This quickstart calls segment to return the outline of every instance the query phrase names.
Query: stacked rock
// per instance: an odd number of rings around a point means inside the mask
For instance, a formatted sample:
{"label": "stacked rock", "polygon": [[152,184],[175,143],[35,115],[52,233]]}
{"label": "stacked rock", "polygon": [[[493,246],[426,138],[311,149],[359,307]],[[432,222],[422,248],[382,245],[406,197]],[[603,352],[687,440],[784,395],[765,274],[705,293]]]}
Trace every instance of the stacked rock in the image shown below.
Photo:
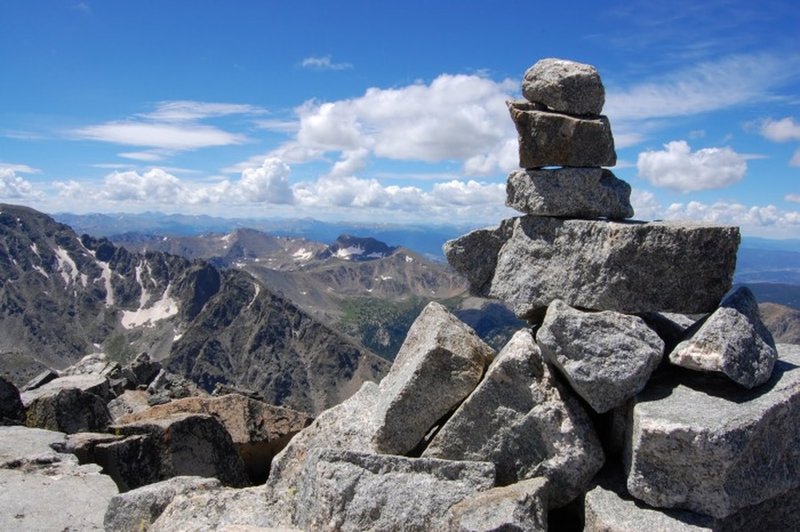
{"label": "stacked rock", "polygon": [[[785,506],[800,489],[800,378],[793,370],[800,361],[800,350],[776,345],[760,319],[755,298],[745,287],[723,297],[730,290],[740,236],[737,227],[692,223],[631,221],[630,186],[602,167],[617,163],[610,123],[602,114],[604,88],[595,67],[558,59],[542,59],[525,73],[522,90],[526,100],[507,103],[519,135],[520,169],[507,176],[507,204],[525,215],[502,221],[498,227],[475,231],[444,245],[449,264],[468,278],[473,294],[503,299],[534,326],[537,350],[596,414],[609,413],[594,420],[611,426],[603,446],[607,453],[606,469],[586,498],[586,530],[734,529],[780,513],[782,530],[800,528],[796,504]],[[698,322],[685,315],[709,314]]]}

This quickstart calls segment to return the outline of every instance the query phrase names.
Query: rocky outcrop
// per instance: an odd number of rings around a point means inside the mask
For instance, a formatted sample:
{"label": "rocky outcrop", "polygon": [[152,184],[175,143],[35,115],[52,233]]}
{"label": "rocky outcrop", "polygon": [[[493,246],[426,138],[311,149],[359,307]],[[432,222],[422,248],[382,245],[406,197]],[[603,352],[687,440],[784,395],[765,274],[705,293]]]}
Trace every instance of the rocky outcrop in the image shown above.
{"label": "rocky outcrop", "polygon": [[615,177],[611,171],[600,168],[581,168],[567,167],[558,169],[520,170],[515,171],[508,175],[506,205],[518,211],[532,215],[577,218],[594,218],[625,219],[633,216],[633,209],[630,203],[631,187],[626,182]]}
{"label": "rocky outcrop", "polygon": [[139,423],[168,418],[175,414],[204,414],[213,416],[219,420],[231,436],[233,443],[242,459],[250,479],[255,483],[263,483],[266,479],[272,458],[285,447],[291,438],[311,422],[311,418],[306,414],[289,409],[274,406],[236,394],[230,394],[218,397],[193,397],[175,400],[165,404],[154,406],[146,410],[121,416],[116,422],[120,424]]}
{"label": "rocky outcrop", "polygon": [[178,496],[216,489],[222,486],[217,479],[187,476],[180,476],[146,486],[112,497],[109,503],[103,519],[105,530],[119,532],[139,532],[148,529],[170,503]]}
{"label": "rocky outcrop", "polygon": [[[503,299],[511,305],[519,316],[527,317],[540,313],[556,298],[572,306],[598,310],[613,310],[625,313],[664,311],[683,313],[700,313],[714,311],[731,284],[739,238],[738,229],[733,227],[671,222],[618,222],[527,216],[504,221],[498,228],[479,230],[446,244],[445,253],[452,266],[466,275],[473,289],[481,295]],[[497,248],[495,263],[485,257]],[[475,246],[477,242],[491,243],[483,248]]]}
{"label": "rocky outcrop", "polygon": [[388,530],[400,526],[406,530],[429,530],[443,527],[442,518],[450,506],[493,485],[495,472],[492,464],[479,462],[451,461],[361,453],[323,448],[314,450],[305,461],[301,488],[297,493],[293,521],[300,529],[353,531]]}
{"label": "rocky outcrop", "polygon": [[670,363],[695,370],[721,372],[735,382],[749,389],[761,385],[770,378],[777,357],[777,353],[772,335],[761,321],[758,304],[752,292],[747,287],[740,287],[722,301],[719,308],[707,318],[687,333],[688,338],[676,346],[669,356]]}
{"label": "rocky outcrop", "polygon": [[422,456],[456,460],[489,461],[496,465],[498,483],[503,486],[534,477],[547,477],[552,485],[549,493],[552,506],[563,505],[580,492],[603,464],[603,453],[591,422],[582,406],[557,380],[551,369],[544,361],[529,331],[524,330],[517,333],[495,359],[481,383],[445,424],[428,445]]}
{"label": "rocky outcrop", "polygon": [[549,307],[543,322],[537,334],[537,342],[546,360],[557,367],[567,379],[574,390],[598,413],[606,412],[618,406],[643,389],[651,375],[662,359],[664,344],[658,335],[640,318],[611,311],[595,312],[582,312],[556,299]]}
{"label": "rocky outcrop", "polygon": [[2,491],[0,498],[0,530],[103,530],[103,515],[110,499],[118,492],[111,478],[100,474],[100,468],[93,464],[79,465],[76,456],[55,452],[51,446],[65,443],[65,433],[17,426],[13,427],[0,427],[0,484]]}
{"label": "rocky outcrop", "polygon": [[8,380],[0,376],[0,425],[14,425],[23,424],[25,419],[24,407],[20,397],[20,393],[16,386]]}
{"label": "rocky outcrop", "polygon": [[[800,450],[795,443],[800,440],[800,424],[795,422],[800,416],[800,346],[779,345],[780,358],[769,381],[759,388],[747,392],[732,383],[710,380],[702,374],[681,374],[652,382],[636,400],[632,410],[631,435],[626,447],[627,488],[633,496],[653,506],[686,509],[721,518],[800,486]],[[705,389],[713,389],[713,394],[705,393]]]}
{"label": "rocky outcrop", "polygon": [[[27,404],[26,421],[26,426],[41,428],[68,433],[99,431],[105,430],[112,421],[104,399],[97,395],[76,387],[53,388],[39,394]],[[31,392],[25,392],[23,396],[25,400],[30,399],[24,396]]]}

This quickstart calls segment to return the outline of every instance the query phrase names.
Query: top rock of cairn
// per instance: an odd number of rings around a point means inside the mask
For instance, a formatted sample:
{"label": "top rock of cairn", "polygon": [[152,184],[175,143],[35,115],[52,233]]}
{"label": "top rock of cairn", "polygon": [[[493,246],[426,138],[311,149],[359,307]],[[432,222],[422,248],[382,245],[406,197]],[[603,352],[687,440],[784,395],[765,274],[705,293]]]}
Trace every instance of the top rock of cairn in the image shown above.
{"label": "top rock of cairn", "polygon": [[605,90],[597,70],[593,66],[567,60],[552,58],[547,58],[539,61],[526,71],[522,84],[522,94],[530,102],[544,105],[551,110],[564,113],[580,115],[600,115],[605,101]]}

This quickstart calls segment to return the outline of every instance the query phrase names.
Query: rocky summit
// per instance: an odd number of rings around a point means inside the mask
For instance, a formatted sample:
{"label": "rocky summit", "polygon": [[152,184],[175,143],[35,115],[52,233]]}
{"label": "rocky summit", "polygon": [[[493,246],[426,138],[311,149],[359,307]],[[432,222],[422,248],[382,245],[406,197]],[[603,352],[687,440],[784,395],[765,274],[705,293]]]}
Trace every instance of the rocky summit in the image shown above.
{"label": "rocky summit", "polygon": [[[604,89],[595,68],[556,59],[540,61],[525,74],[523,93],[529,102],[511,109],[521,135],[523,169],[509,175],[509,203],[525,215],[500,222],[497,228],[472,232],[445,246],[451,265],[466,276],[474,293],[502,299],[529,322],[497,353],[441,304],[429,303],[413,324],[391,368],[380,383],[368,382],[330,409],[322,402],[307,401],[321,410],[313,422],[304,414],[262,405],[254,391],[238,390],[222,378],[230,368],[244,373],[266,361],[285,362],[285,350],[253,355],[248,344],[273,329],[290,329],[292,337],[313,334],[313,327],[293,327],[303,316],[296,311],[266,316],[248,278],[223,283],[249,305],[197,309],[190,342],[183,342],[165,367],[143,355],[117,368],[98,355],[90,355],[57,375],[41,374],[21,393],[3,380],[3,423],[29,425],[0,429],[0,484],[13,487],[0,495],[4,528],[34,527],[134,530],[496,531],[800,530],[800,347],[775,343],[765,330],[752,294],[742,289],[729,294],[739,235],[737,227],[630,221],[629,187],[601,167],[615,160],[609,122],[601,117]],[[306,364],[337,364],[357,375],[358,365],[342,351],[302,358]],[[25,504],[32,485],[48,504],[63,496],[72,513],[42,511]],[[219,332],[214,323],[229,322],[252,307],[261,320]],[[180,398],[204,393],[174,371],[215,385],[219,398]],[[247,354],[235,359],[220,353],[224,346]],[[590,121],[601,123],[603,133],[585,134]],[[93,416],[74,411],[87,405]]]}

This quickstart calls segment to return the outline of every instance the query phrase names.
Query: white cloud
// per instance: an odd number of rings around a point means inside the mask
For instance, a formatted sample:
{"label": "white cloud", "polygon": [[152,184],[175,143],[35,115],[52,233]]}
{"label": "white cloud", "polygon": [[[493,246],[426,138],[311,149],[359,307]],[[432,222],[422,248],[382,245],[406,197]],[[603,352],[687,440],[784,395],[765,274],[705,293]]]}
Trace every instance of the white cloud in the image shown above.
{"label": "white cloud", "polygon": [[790,161],[790,166],[796,166],[794,167],[800,166],[800,149],[799,149],[794,152],[794,153]]}
{"label": "white cloud", "polygon": [[131,152],[118,153],[119,157],[135,160],[149,162],[153,162],[163,160],[166,154],[155,150],[151,151]]}
{"label": "white cloud", "polygon": [[344,62],[336,63],[333,62],[330,55],[326,56],[311,56],[303,59],[300,65],[304,68],[318,70],[348,70],[353,68],[352,64]]}
{"label": "white cloud", "polygon": [[748,206],[734,202],[717,202],[713,204],[705,204],[694,200],[685,204],[681,203],[672,204],[666,209],[665,218],[670,220],[685,219],[722,224],[731,224],[751,227],[794,226],[800,225],[800,211],[783,211],[773,205],[761,206]]}
{"label": "white cloud", "polygon": [[195,121],[207,118],[225,116],[237,114],[256,115],[263,114],[268,111],[260,107],[247,104],[242,104],[192,101],[188,100],[179,100],[175,101],[163,101],[158,103],[155,111],[138,115],[154,121],[173,122],[180,122]]}
{"label": "white cloud", "polygon": [[267,158],[259,168],[247,169],[242,173],[241,178],[234,188],[243,200],[249,202],[280,204],[289,204],[293,202],[293,196],[288,181],[290,167],[277,158]]}
{"label": "white cloud", "polygon": [[101,195],[102,198],[114,201],[149,201],[161,203],[172,203],[182,196],[183,186],[178,178],[157,167],[142,174],[134,171],[114,172],[106,177]]}
{"label": "white cloud", "polygon": [[99,141],[125,145],[150,147],[176,151],[189,150],[217,146],[234,145],[244,143],[247,138],[241,135],[229,133],[214,127],[200,124],[147,123],[127,121],[125,122],[111,122],[77,129],[72,132],[78,139]]}
{"label": "white cloud", "polygon": [[769,119],[764,122],[761,127],[761,134],[766,138],[775,142],[783,142],[795,140],[800,140],[800,124],[796,123],[792,117],[787,117],[776,121]]}
{"label": "white cloud", "polygon": [[663,215],[662,209],[655,196],[652,192],[634,188],[631,193],[630,202],[634,209],[635,219],[650,220],[660,219]]}
{"label": "white cloud", "polygon": [[646,151],[639,154],[637,162],[638,174],[657,186],[669,188],[684,192],[723,188],[742,180],[747,170],[746,155],[740,154],[727,147],[721,148],[705,148],[693,152],[686,141],[680,140],[666,144],[663,151]]}
{"label": "white cloud", "polygon": [[0,162],[0,170],[6,169],[11,170],[16,173],[35,174],[40,172],[40,170],[24,164],[17,164]]}
{"label": "white cloud", "polygon": [[800,203],[800,194],[787,194],[784,198],[785,201]]}
{"label": "white cloud", "polygon": [[11,168],[0,168],[0,198],[6,198],[17,199],[31,197],[38,195],[31,183],[23,178],[16,175],[15,171]]}

